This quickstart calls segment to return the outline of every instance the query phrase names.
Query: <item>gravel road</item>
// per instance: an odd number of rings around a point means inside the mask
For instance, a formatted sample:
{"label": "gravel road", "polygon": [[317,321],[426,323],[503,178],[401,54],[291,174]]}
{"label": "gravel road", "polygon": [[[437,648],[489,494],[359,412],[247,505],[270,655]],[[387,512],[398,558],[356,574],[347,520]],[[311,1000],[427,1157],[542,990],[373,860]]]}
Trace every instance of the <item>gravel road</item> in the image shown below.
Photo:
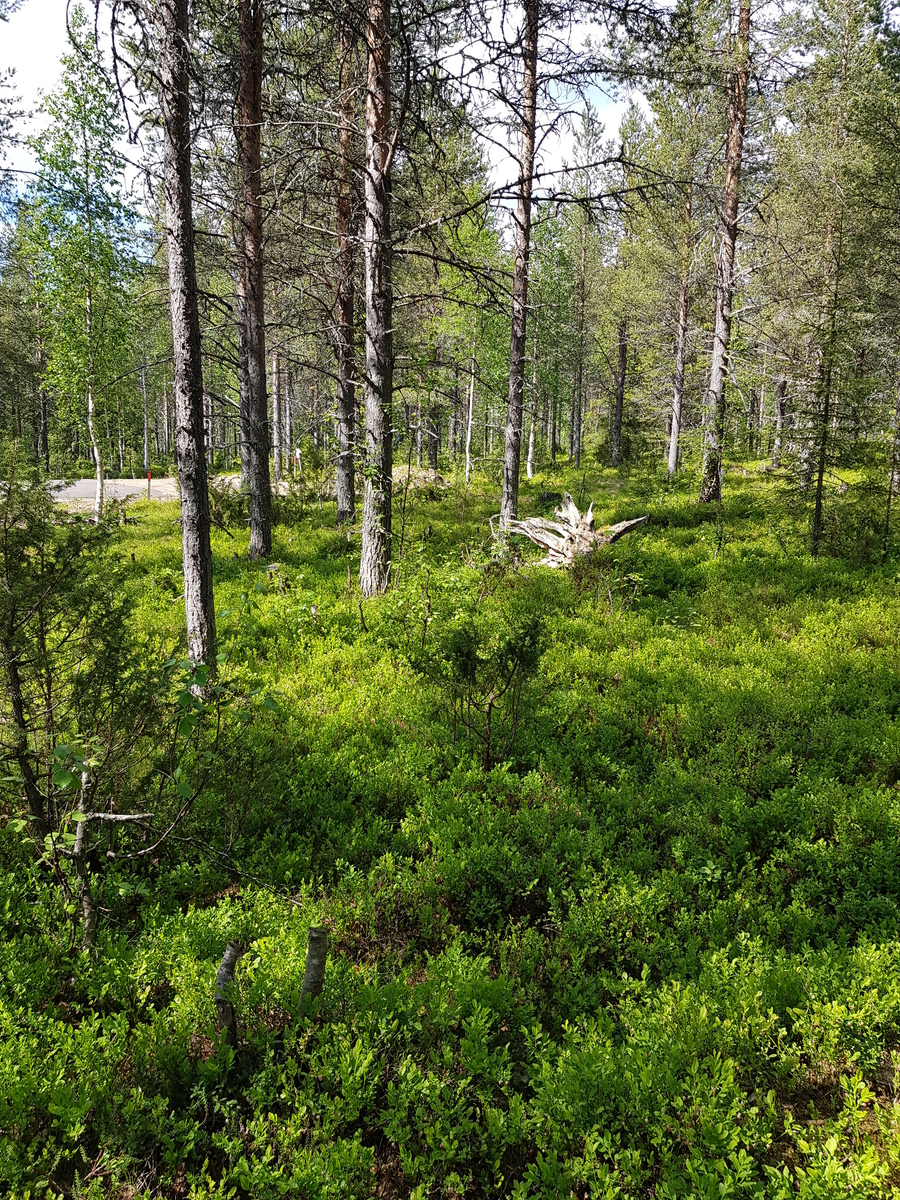
{"label": "gravel road", "polygon": [[[92,478],[77,480],[70,484],[65,485],[60,481],[53,481],[52,486],[58,489],[57,498],[62,504],[95,500],[96,480]],[[106,479],[105,484],[105,495],[110,498],[121,499],[131,497],[147,498],[147,484],[145,479]],[[175,480],[169,477],[151,480],[150,499],[165,500],[177,499],[178,494]]]}

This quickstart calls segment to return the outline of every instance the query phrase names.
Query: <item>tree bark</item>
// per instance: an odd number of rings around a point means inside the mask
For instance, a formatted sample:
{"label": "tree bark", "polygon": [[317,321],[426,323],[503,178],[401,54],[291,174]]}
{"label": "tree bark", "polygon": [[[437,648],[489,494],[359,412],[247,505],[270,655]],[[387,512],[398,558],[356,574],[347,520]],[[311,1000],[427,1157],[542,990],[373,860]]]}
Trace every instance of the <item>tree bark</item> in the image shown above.
{"label": "tree bark", "polygon": [[785,399],[787,387],[787,379],[782,376],[777,381],[774,394],[775,424],[775,433],[772,452],[771,462],[772,468],[779,468],[780,464],[785,416]]}
{"label": "tree bark", "polygon": [[150,448],[149,415],[147,389],[147,371],[146,362],[143,362],[141,372],[141,380],[143,415],[143,469],[146,476],[150,469]]}
{"label": "tree bark", "polygon": [[615,407],[613,419],[611,463],[613,467],[619,467],[621,456],[621,436],[623,416],[625,380],[626,376],[628,343],[627,338],[627,318],[621,318],[618,329],[618,364],[616,380]]}
{"label": "tree bark", "polygon": [[392,429],[393,317],[391,270],[392,264],[390,167],[391,163],[390,30],[390,0],[368,0],[367,18],[368,74],[366,109],[365,231],[364,236],[366,335],[364,482],[360,586],[363,597],[370,597],[387,589],[391,565]]}
{"label": "tree bark", "polygon": [[233,982],[236,965],[241,953],[240,948],[234,943],[228,942],[216,976],[215,999],[219,1028],[224,1031],[226,1046],[235,1047],[237,1040],[237,1028],[234,1007],[227,995],[226,990]]}
{"label": "tree bark", "polygon": [[174,358],[175,448],[181,495],[181,513],[188,653],[192,662],[215,666],[216,643],[208,491],[203,432],[203,384],[192,209],[188,75],[188,33],[187,0],[161,0],[154,11],[159,44],[158,71],[164,143],[164,182],[170,302]]}
{"label": "tree bark", "polygon": [[427,414],[427,449],[429,466],[431,470],[437,472],[438,464],[440,440],[439,419],[435,399],[433,393],[429,396],[429,402]]}
{"label": "tree bark", "polygon": [[580,247],[580,264],[578,278],[578,351],[573,399],[572,422],[572,457],[575,468],[579,469],[581,465],[583,390],[584,365],[586,346],[586,261],[587,235],[587,217],[582,213]]}
{"label": "tree bark", "polygon": [[532,195],[536,133],[539,0],[524,0],[523,63],[520,169],[515,231],[515,253],[512,306],[509,390],[504,445],[503,481],[501,504],[501,525],[517,517],[523,417],[527,323],[527,311]]}
{"label": "tree bark", "polygon": [[676,337],[675,374],[670,436],[669,441],[667,470],[669,475],[677,473],[679,444],[682,419],[687,338],[690,258],[690,227],[692,215],[692,196],[689,190],[685,206],[686,231],[685,236],[685,257],[680,284],[678,319]]}
{"label": "tree bark", "polygon": [[282,391],[280,357],[277,345],[272,351],[272,423],[273,467],[274,477],[276,484],[281,483],[283,467],[283,434],[282,409]]}
{"label": "tree bark", "polygon": [[303,982],[301,990],[301,997],[321,995],[323,989],[328,947],[328,934],[326,929],[319,927],[311,927],[308,934],[308,945]]}
{"label": "tree bark", "polygon": [[351,184],[352,92],[349,83],[351,68],[352,43],[350,32],[346,28],[342,31],[341,46],[342,54],[339,107],[337,209],[337,298],[338,320],[337,357],[337,430],[338,450],[336,472],[337,524],[352,522],[355,517],[355,471],[354,452],[355,430],[355,360],[354,337],[355,271],[352,218]]}
{"label": "tree bark", "polygon": [[466,485],[470,484],[472,463],[471,454],[471,445],[473,428],[476,356],[477,322],[476,317],[476,327],[473,335],[470,364],[469,381],[467,392],[465,442],[465,481]]}
{"label": "tree bark", "polygon": [[717,260],[717,277],[714,338],[706,406],[706,419],[700,501],[706,503],[721,499],[723,449],[726,415],[725,387],[731,330],[741,166],[746,120],[749,70],[750,0],[740,0],[737,42],[735,49],[735,61],[729,72],[728,81],[729,124],[721,235]]}
{"label": "tree bark", "polygon": [[249,558],[271,555],[272,543],[265,335],[261,147],[263,44],[263,0],[238,0],[239,44],[239,73],[235,128],[238,172],[241,181],[238,286],[239,353],[245,359],[239,372],[241,421],[246,477],[242,482],[250,494],[250,529]]}

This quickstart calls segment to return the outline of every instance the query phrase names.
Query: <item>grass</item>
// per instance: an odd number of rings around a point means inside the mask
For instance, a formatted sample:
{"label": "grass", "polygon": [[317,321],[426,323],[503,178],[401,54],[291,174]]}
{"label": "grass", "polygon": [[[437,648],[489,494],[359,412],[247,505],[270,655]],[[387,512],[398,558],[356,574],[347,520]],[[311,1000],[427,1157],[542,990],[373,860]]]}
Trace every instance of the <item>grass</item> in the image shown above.
{"label": "grass", "polygon": [[[16,1196],[845,1197],[900,1195],[900,1126],[893,1088],[899,1015],[900,634],[897,563],[808,556],[798,519],[771,478],[730,477],[721,515],[695,506],[689,481],[669,489],[659,478],[598,472],[583,482],[604,522],[650,512],[649,525],[565,575],[497,557],[486,535],[496,500],[485,488],[408,492],[403,558],[389,594],[361,606],[354,584],[359,534],[336,531],[328,504],[277,530],[271,569],[247,567],[244,531],[213,532],[219,631],[233,685],[271,701],[239,712],[183,839],[133,876],[137,891],[122,897],[109,887],[97,959],[72,954],[60,897],[6,845],[1,900],[14,935],[0,949],[1,1186]],[[138,504],[120,540],[136,634],[149,654],[168,655],[183,637],[176,506]],[[236,974],[240,1043],[234,1053],[219,1044],[212,1001],[215,970],[228,938],[247,947]],[[325,994],[310,1010],[298,1000],[310,924],[331,930]],[[542,511],[541,492],[583,485],[562,475],[524,485],[522,513]],[[483,711],[498,680],[509,682],[487,733]]]}

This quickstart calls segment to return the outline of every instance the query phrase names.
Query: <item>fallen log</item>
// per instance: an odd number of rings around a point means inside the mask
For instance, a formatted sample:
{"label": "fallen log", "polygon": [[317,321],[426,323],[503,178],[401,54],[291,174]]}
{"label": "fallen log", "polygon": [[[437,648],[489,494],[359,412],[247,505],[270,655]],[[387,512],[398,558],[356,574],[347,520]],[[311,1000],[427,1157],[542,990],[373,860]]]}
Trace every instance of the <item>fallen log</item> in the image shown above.
{"label": "fallen log", "polygon": [[491,520],[492,533],[494,537],[514,535],[526,537],[546,553],[541,565],[570,568],[577,558],[594,550],[600,546],[610,544],[649,520],[647,515],[595,530],[592,503],[584,514],[580,514],[570,494],[566,492],[561,505],[555,509],[556,521],[537,517],[508,521],[496,531]]}

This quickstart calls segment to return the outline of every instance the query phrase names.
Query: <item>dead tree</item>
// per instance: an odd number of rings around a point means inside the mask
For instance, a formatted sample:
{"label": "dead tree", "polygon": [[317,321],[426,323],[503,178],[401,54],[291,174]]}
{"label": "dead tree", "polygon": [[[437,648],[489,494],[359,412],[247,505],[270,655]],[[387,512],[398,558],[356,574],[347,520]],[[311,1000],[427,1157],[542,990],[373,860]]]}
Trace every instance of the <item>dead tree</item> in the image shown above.
{"label": "dead tree", "polygon": [[556,521],[538,517],[502,522],[499,537],[504,533],[526,537],[547,553],[540,565],[570,568],[578,557],[589,553],[601,546],[610,544],[648,521],[647,515],[594,530],[593,504],[582,516],[569,493],[565,493],[562,505],[555,510]]}

